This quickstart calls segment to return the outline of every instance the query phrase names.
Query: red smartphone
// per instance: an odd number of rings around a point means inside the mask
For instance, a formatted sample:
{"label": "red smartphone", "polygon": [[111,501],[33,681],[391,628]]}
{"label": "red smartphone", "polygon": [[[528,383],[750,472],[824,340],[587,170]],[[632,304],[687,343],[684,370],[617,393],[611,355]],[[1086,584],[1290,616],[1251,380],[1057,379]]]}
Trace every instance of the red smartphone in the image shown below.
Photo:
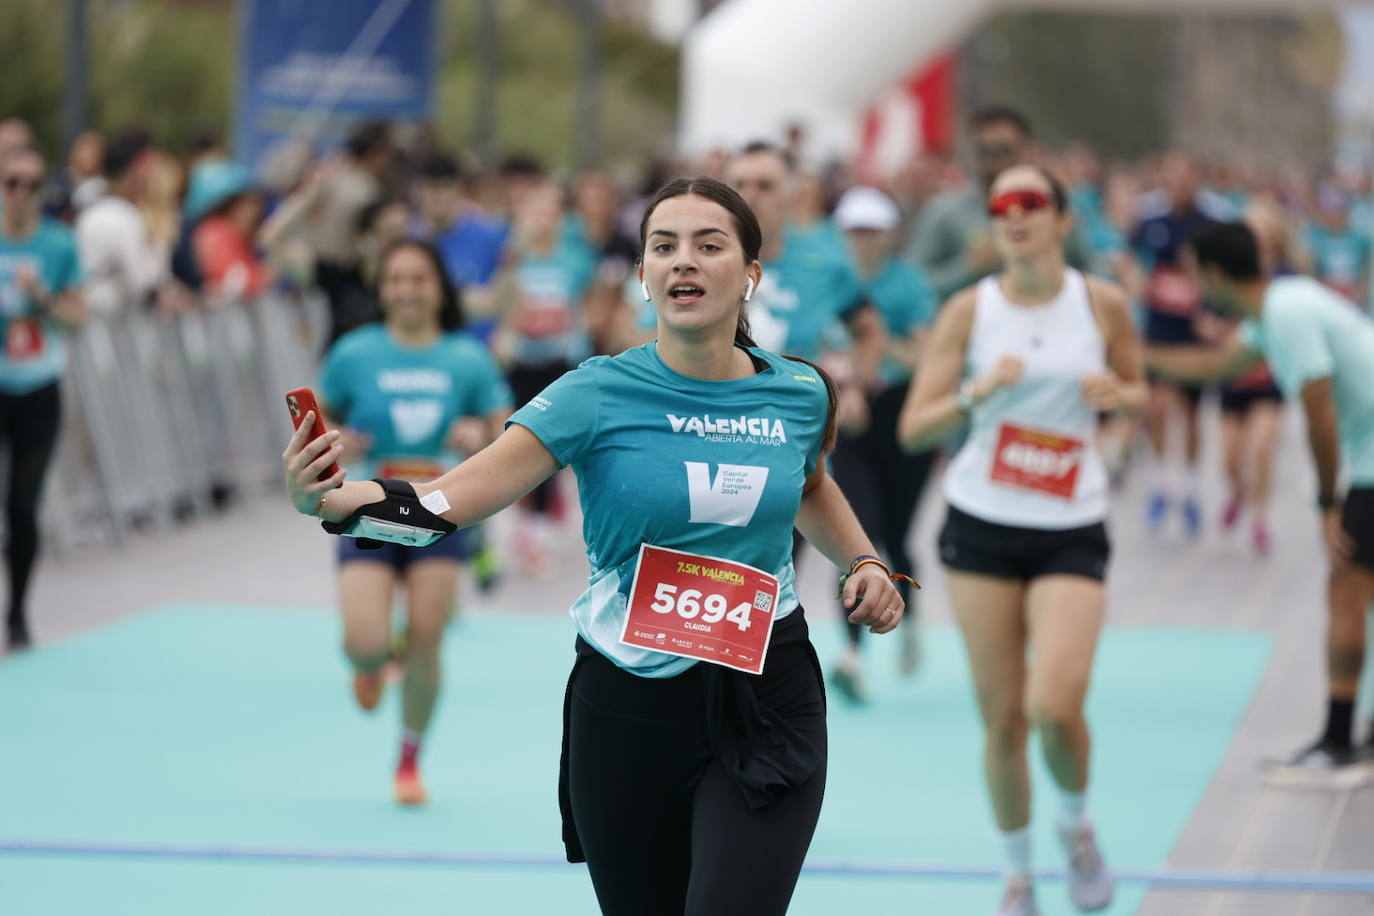
{"label": "red smartphone", "polygon": [[[299,428],[307,413],[314,411],[314,418],[310,438],[313,441],[326,433],[323,417],[312,389],[307,386],[289,391],[286,396],[287,405],[291,416],[293,428]],[[333,461],[317,478],[318,481],[326,480],[339,472],[339,465]]]}

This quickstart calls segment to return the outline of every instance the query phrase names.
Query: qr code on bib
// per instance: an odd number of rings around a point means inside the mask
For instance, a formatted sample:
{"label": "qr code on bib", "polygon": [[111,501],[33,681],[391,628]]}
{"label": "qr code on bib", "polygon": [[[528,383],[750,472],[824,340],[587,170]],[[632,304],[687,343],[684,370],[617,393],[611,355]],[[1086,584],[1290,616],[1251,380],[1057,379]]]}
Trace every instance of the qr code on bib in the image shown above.
{"label": "qr code on bib", "polygon": [[766,613],[771,612],[774,599],[772,594],[763,590],[757,590],[753,604],[754,608]]}

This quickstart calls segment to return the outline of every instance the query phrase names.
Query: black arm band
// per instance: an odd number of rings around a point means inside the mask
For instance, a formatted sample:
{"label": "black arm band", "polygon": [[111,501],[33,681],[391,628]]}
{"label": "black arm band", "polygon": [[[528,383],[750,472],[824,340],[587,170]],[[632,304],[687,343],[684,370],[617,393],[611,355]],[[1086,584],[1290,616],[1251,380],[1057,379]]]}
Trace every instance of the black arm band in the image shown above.
{"label": "black arm band", "polygon": [[435,543],[457,530],[456,526],[436,514],[422,504],[410,482],[396,479],[375,479],[385,492],[386,499],[359,507],[351,515],[339,522],[322,521],[322,526],[327,533],[357,538],[359,548],[379,549],[384,541],[414,547],[424,547]]}
{"label": "black arm band", "polygon": [[1329,510],[1337,507],[1341,504],[1339,498],[1333,494],[1319,494],[1317,500],[1318,507],[1322,510]]}

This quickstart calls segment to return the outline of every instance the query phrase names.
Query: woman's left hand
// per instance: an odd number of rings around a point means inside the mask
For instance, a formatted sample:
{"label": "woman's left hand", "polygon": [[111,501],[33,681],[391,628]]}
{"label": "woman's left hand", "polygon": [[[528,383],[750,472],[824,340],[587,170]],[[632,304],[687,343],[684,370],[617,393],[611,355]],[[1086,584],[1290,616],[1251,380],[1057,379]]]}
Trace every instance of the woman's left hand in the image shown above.
{"label": "woman's left hand", "polygon": [[490,443],[490,425],[485,419],[474,417],[461,417],[454,420],[450,426],[445,439],[446,446],[452,450],[467,456],[475,455]]}
{"label": "woman's left hand", "polygon": [[881,634],[890,632],[896,628],[904,614],[904,601],[895,586],[881,566],[869,562],[861,567],[846,580],[842,594],[843,607],[851,610],[848,619],[852,624],[869,626],[872,633]]}
{"label": "woman's left hand", "polygon": [[1105,371],[1084,377],[1082,384],[1083,397],[1089,405],[1099,412],[1109,412],[1121,409],[1123,405],[1123,382],[1117,374],[1109,369]]}

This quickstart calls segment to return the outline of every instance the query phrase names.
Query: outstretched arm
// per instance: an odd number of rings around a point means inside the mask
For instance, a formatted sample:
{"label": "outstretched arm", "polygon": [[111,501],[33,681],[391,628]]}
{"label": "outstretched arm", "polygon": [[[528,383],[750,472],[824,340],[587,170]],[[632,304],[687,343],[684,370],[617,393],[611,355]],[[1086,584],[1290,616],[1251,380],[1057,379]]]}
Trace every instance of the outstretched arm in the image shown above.
{"label": "outstretched arm", "polygon": [[[512,504],[558,470],[558,462],[538,438],[522,425],[512,425],[494,442],[432,483],[414,485],[416,495],[421,498],[440,490],[450,508],[441,514],[444,519],[459,527],[475,524]],[[385,498],[380,486],[372,481],[344,482],[346,470],[323,482],[314,482],[315,477],[338,455],[338,430],[328,432],[312,442],[306,442],[312,418],[308,416],[289,443],[283,458],[291,501],[299,512],[335,522],[345,519],[362,506],[381,501]]]}
{"label": "outstretched arm", "polygon": [[1192,345],[1170,346],[1146,346],[1145,351],[1145,363],[1148,368],[1162,375],[1184,382],[1206,382],[1219,381],[1238,376],[1262,357],[1246,345],[1238,329],[1219,347]]}

